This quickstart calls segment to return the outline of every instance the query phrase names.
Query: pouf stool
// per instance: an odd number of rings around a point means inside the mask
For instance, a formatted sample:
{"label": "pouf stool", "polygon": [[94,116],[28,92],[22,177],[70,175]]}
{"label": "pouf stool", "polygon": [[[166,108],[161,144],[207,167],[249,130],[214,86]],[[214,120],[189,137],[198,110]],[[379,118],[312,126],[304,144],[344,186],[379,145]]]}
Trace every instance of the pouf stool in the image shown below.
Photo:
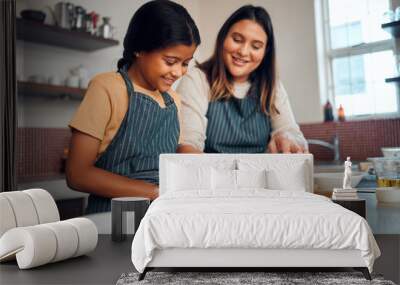
{"label": "pouf stool", "polygon": [[123,234],[123,224],[122,226],[123,216],[124,212],[130,211],[134,212],[135,218],[135,233],[139,226],[140,222],[144,216],[150,204],[150,199],[146,198],[138,197],[121,197],[119,198],[113,198],[111,201],[112,223],[112,241],[117,241],[117,242],[125,240],[127,234]]}

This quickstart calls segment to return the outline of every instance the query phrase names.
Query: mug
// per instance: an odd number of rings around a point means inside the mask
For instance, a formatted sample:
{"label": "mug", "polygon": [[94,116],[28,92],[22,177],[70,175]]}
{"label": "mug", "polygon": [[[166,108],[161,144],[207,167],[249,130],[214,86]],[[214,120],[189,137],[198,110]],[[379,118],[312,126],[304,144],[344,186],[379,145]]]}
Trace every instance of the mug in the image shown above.
{"label": "mug", "polygon": [[49,76],[48,80],[48,84],[53,85],[61,85],[61,81],[59,77],[57,76]]}
{"label": "mug", "polygon": [[383,22],[384,24],[387,23],[393,22],[395,18],[395,14],[394,14],[393,10],[390,10],[386,11],[383,15]]}
{"label": "mug", "polygon": [[72,75],[68,76],[66,80],[66,84],[68,87],[79,88],[79,76],[75,75]]}
{"label": "mug", "polygon": [[399,21],[400,19],[400,6],[396,8],[394,14],[394,19],[395,21]]}
{"label": "mug", "polygon": [[28,77],[28,81],[35,83],[37,83],[41,84],[46,83],[47,80],[46,80],[45,76],[41,75],[32,75]]}

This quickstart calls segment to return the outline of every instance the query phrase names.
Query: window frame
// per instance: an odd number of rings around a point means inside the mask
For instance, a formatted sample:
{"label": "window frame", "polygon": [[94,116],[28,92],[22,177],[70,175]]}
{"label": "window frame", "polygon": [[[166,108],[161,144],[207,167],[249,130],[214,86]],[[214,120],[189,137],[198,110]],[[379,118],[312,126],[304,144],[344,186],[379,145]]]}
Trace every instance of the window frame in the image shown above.
{"label": "window frame", "polygon": [[[338,58],[358,55],[362,55],[384,51],[391,51],[396,55],[396,41],[394,36],[387,40],[383,40],[369,43],[363,43],[347,47],[332,49],[331,46],[331,35],[329,13],[329,0],[315,0],[316,18],[316,24],[322,25],[322,29],[318,29],[323,33],[319,40],[317,35],[317,41],[323,41],[316,45],[324,50],[320,52],[319,61],[320,68],[319,77],[323,76],[325,78],[320,78],[321,104],[325,104],[326,100],[331,101],[332,106],[336,106],[334,90],[333,65],[333,60]],[[352,115],[346,115],[346,119],[351,120],[379,119],[390,118],[396,118],[400,117],[400,92],[399,83],[385,83],[388,84],[395,84],[398,110],[399,111],[395,112],[376,114]],[[334,113],[337,115],[336,107],[334,107]],[[390,3],[390,0],[386,0]]]}

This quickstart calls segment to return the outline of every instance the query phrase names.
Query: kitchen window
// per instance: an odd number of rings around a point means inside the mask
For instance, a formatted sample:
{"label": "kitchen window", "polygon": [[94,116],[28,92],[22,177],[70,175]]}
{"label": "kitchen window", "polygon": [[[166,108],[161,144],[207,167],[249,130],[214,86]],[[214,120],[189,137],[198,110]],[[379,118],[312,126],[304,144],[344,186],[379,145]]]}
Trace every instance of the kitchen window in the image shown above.
{"label": "kitchen window", "polygon": [[400,105],[399,98],[395,83],[386,83],[385,78],[392,77],[397,74],[396,69],[395,42],[388,33],[381,28],[384,13],[390,9],[390,0],[316,0],[317,34],[317,39],[319,51],[321,93],[326,95],[321,100],[323,104],[328,98],[336,109],[342,104],[347,118],[365,117],[398,116],[400,112]]}

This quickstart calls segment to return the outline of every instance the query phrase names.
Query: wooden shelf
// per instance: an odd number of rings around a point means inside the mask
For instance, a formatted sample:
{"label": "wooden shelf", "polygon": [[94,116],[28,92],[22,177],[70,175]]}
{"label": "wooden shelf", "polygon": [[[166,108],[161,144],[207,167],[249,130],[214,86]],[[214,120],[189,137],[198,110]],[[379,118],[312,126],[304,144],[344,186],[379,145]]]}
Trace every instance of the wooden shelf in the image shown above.
{"label": "wooden shelf", "polygon": [[31,82],[27,82],[19,81],[17,87],[18,93],[22,95],[31,96],[41,96],[57,98],[58,97],[67,97],[73,99],[81,100],[86,90],[87,89],[76,88],[64,86],[51,85]]}
{"label": "wooden shelf", "polygon": [[400,76],[395,76],[397,77],[386,78],[385,81],[387,83],[396,82],[400,82]]}
{"label": "wooden shelf", "polygon": [[17,39],[26,41],[55,46],[84,51],[93,51],[109,47],[116,46],[120,43],[116,40],[112,39],[107,39],[100,37],[94,36],[86,32],[65,29],[55,26],[40,23],[19,18],[17,18]]}
{"label": "wooden shelf", "polygon": [[386,23],[381,25],[381,26],[383,29],[391,34],[395,37],[400,37],[400,21],[393,21],[395,22]]}

